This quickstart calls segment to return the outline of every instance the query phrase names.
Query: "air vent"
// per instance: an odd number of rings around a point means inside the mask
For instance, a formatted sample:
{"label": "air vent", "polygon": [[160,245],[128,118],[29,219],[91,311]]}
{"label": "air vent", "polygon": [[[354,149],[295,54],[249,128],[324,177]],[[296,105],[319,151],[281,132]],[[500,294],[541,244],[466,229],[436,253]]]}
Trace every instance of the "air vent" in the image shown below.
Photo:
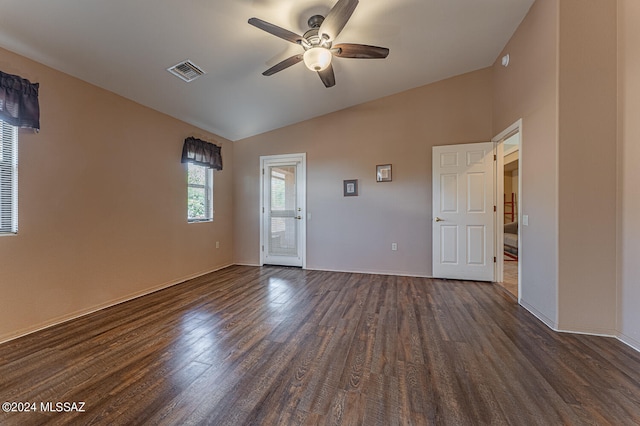
{"label": "air vent", "polygon": [[185,81],[190,82],[194,80],[205,73],[203,70],[189,60],[186,60],[167,69],[167,71],[175,75]]}

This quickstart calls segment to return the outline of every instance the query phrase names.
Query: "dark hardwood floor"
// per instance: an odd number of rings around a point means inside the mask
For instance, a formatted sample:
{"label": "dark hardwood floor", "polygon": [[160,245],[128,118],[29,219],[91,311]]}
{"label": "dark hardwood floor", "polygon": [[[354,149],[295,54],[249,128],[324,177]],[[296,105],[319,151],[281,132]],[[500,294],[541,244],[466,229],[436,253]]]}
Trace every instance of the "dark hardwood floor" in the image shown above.
{"label": "dark hardwood floor", "polygon": [[[376,425],[441,424],[464,425],[486,424],[543,425],[572,424],[640,424],[640,354],[614,339],[554,333],[519,306],[506,291],[490,284],[403,277],[311,271],[288,268],[235,266],[0,345],[0,402],[36,403],[35,412],[0,412],[0,425],[70,424],[210,424],[214,425],[339,424]],[[74,403],[85,412],[63,412]]]}

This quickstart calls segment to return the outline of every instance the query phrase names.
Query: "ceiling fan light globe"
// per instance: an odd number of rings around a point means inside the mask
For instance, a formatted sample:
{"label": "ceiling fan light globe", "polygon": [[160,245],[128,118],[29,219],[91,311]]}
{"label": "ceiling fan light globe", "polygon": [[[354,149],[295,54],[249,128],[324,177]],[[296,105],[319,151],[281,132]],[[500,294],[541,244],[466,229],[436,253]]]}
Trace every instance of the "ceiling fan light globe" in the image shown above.
{"label": "ceiling fan light globe", "polygon": [[305,51],[303,58],[305,64],[310,70],[319,72],[325,70],[331,63],[332,55],[331,51],[323,47],[314,47]]}

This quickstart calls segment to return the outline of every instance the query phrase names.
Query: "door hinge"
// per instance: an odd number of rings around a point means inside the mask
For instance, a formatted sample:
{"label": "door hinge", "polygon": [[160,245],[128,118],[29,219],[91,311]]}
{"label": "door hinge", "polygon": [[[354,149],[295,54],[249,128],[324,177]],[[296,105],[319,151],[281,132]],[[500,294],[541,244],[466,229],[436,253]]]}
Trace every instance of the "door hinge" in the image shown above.
{"label": "door hinge", "polygon": [[497,156],[498,155],[494,154],[494,161],[497,161]]}
{"label": "door hinge", "polygon": [[262,213],[266,212],[265,211],[264,207],[262,207]]}
{"label": "door hinge", "polygon": [[496,212],[497,210],[497,206],[494,205],[493,207],[493,211]]}
{"label": "door hinge", "polygon": [[496,263],[497,261],[496,257],[494,255],[493,260],[493,262]]}
{"label": "door hinge", "polygon": [[263,167],[262,169],[262,173],[264,176],[265,172],[265,170]]}
{"label": "door hinge", "polygon": [[264,253],[264,245],[262,245],[261,248]]}

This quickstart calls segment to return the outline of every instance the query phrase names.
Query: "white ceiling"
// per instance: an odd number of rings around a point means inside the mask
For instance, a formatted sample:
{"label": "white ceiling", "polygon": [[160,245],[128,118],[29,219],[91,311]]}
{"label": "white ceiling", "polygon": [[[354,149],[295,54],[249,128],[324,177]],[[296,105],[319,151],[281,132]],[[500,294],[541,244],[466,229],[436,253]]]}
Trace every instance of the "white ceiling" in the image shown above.
{"label": "white ceiling", "polygon": [[[300,63],[269,77],[261,76],[263,71],[285,58],[302,52],[302,48],[249,25],[247,19],[257,17],[299,34],[306,32],[308,18],[315,14],[326,15],[336,0],[0,0],[0,46],[231,140],[237,140],[371,100],[491,65],[526,14],[534,0],[361,0],[350,20],[335,41],[383,46],[391,49],[388,58],[372,60],[333,58],[336,86],[326,89],[316,74]],[[188,58],[208,73],[189,84],[166,72],[167,68]]]}

